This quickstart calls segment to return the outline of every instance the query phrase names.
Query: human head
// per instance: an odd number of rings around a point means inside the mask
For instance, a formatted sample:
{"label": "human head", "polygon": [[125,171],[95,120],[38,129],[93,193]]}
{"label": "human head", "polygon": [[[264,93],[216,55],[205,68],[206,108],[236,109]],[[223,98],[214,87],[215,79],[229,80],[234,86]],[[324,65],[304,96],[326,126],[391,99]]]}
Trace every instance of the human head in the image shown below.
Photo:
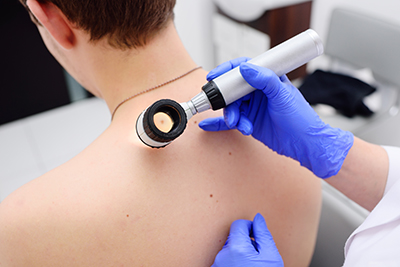
{"label": "human head", "polygon": [[[173,9],[177,0],[99,0],[95,1],[85,0],[36,0],[44,4],[49,3],[53,4],[60,9],[67,19],[78,28],[82,29],[90,35],[90,40],[94,42],[107,37],[109,44],[113,47],[123,49],[137,48],[145,45],[156,33],[165,28],[169,21],[173,19]],[[27,0],[20,0],[30,13],[34,22],[40,26],[39,22],[32,14],[26,4]]]}

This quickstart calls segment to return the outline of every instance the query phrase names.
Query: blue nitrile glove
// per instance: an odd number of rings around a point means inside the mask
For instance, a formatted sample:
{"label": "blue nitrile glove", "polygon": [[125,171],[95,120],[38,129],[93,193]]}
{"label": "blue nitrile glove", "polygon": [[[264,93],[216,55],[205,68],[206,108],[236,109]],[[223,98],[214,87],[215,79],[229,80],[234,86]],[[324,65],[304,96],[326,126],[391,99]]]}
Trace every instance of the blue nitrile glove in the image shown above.
{"label": "blue nitrile glove", "polygon": [[[212,266],[213,267],[275,267],[284,267],[283,261],[274,242],[271,234],[268,229],[262,214],[257,214],[254,219],[254,222],[243,220],[238,220],[232,223],[229,236],[222,250],[218,253]],[[254,242],[250,239],[252,231]]]}
{"label": "blue nitrile glove", "polygon": [[241,74],[246,81],[257,90],[231,104],[224,109],[224,117],[206,119],[198,124],[203,130],[214,131],[237,129],[245,135],[251,135],[278,153],[292,158],[299,161],[301,165],[306,167],[319,177],[328,178],[338,173],[349,150],[353,144],[353,135],[349,132],[331,127],[323,122],[306,101],[300,92],[290,82],[286,76],[278,77],[271,70],[244,62],[248,60],[247,58],[241,58],[222,64],[208,74],[207,79],[212,79],[239,65]]}

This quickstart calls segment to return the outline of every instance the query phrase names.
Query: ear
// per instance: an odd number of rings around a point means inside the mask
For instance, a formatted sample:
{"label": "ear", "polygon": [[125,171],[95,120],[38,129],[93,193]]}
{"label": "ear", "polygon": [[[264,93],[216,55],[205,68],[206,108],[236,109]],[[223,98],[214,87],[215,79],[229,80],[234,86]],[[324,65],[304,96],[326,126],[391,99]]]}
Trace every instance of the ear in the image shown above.
{"label": "ear", "polygon": [[35,0],[28,0],[27,5],[33,14],[41,24],[60,45],[65,49],[70,49],[74,46],[76,38],[70,22],[61,11],[58,7],[51,3],[41,3]]}

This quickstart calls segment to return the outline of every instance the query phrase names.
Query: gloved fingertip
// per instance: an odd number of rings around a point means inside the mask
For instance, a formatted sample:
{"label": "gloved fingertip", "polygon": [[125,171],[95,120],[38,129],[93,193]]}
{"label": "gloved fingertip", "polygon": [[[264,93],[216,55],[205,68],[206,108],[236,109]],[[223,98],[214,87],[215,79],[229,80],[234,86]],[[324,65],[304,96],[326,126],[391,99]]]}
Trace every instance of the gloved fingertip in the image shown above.
{"label": "gloved fingertip", "polygon": [[230,68],[228,63],[226,62],[224,62],[216,67],[207,74],[206,78],[208,81],[212,80],[216,78],[225,72]]}
{"label": "gloved fingertip", "polygon": [[246,127],[241,127],[240,129],[238,126],[238,129],[243,135],[248,136],[252,134],[252,132],[250,128]]}
{"label": "gloved fingertip", "polygon": [[249,119],[243,115],[242,115],[238,123],[237,128],[242,134],[247,136],[252,134],[253,132],[253,125]]}
{"label": "gloved fingertip", "polygon": [[283,82],[290,82],[290,81],[287,76],[288,75],[283,74],[285,75],[283,75],[280,77],[278,78]]}
{"label": "gloved fingertip", "polygon": [[210,71],[207,75],[206,77],[207,81],[210,81],[216,78],[217,76],[218,78],[218,74],[214,71]]}
{"label": "gloved fingertip", "polygon": [[255,239],[256,237],[265,236],[265,235],[269,236],[271,235],[264,218],[259,212],[254,218],[253,223],[253,227],[254,235]]}
{"label": "gloved fingertip", "polygon": [[214,79],[228,71],[239,66],[242,62],[246,62],[250,60],[251,60],[251,58],[245,57],[240,57],[229,61],[227,61],[219,65],[215,68],[209,72],[206,78],[209,81]]}
{"label": "gloved fingertip", "polygon": [[240,71],[244,79],[245,78],[246,80],[246,77],[253,77],[257,75],[258,75],[259,72],[255,65],[254,65],[250,63],[245,62],[240,64]]}
{"label": "gloved fingertip", "polygon": [[265,83],[264,78],[261,78],[262,74],[261,72],[264,71],[261,67],[248,63],[242,63],[240,66],[240,71],[242,76],[246,81],[248,83],[253,87],[257,89],[262,89],[265,87]]}
{"label": "gloved fingertip", "polygon": [[230,236],[248,238],[252,227],[252,221],[246,220],[236,220],[231,224],[230,231]]}
{"label": "gloved fingertip", "polygon": [[262,67],[248,63],[242,63],[240,69],[240,71],[244,79],[253,87],[257,89],[260,89],[264,91],[266,88],[274,88],[281,82],[279,78],[272,70]]}
{"label": "gloved fingertip", "polygon": [[260,225],[265,225],[266,227],[266,222],[263,216],[259,213],[257,213],[254,218],[253,222],[255,223],[253,224]]}
{"label": "gloved fingertip", "polygon": [[253,224],[253,232],[254,238],[257,244],[257,249],[261,249],[269,247],[275,247],[275,244],[272,236],[268,228],[265,220],[263,216],[259,213],[254,217]]}
{"label": "gloved fingertip", "polygon": [[218,131],[219,129],[219,124],[217,118],[209,118],[204,120],[200,122],[199,122],[198,126],[202,129],[206,131]]}
{"label": "gloved fingertip", "polygon": [[223,117],[218,117],[216,118],[209,118],[204,120],[199,123],[199,127],[204,130],[207,131],[221,131],[232,130],[226,124]]}
{"label": "gloved fingertip", "polygon": [[250,60],[252,59],[249,57],[240,57],[235,59],[234,59],[230,61],[232,68],[237,68],[235,67],[240,66],[241,63],[245,63]]}
{"label": "gloved fingertip", "polygon": [[236,128],[236,124],[237,125],[240,118],[240,112],[239,105],[235,102],[226,107],[224,110],[224,116],[225,122],[229,128]]}
{"label": "gloved fingertip", "polygon": [[214,79],[218,77],[228,71],[232,69],[232,65],[230,61],[228,61],[219,65],[215,68],[209,72],[206,78],[209,81]]}
{"label": "gloved fingertip", "polygon": [[231,128],[235,127],[235,126],[237,122],[235,111],[231,108],[226,108],[224,111],[224,119],[226,124]]}

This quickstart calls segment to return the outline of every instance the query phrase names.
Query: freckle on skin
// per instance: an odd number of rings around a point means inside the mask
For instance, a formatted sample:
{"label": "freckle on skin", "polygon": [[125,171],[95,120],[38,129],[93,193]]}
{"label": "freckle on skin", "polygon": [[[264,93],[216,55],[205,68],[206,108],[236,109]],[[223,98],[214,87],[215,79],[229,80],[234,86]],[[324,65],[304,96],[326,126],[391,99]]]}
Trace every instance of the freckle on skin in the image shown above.
{"label": "freckle on skin", "polygon": [[231,151],[230,153],[229,151],[229,155],[232,155]]}
{"label": "freckle on skin", "polygon": [[197,124],[197,121],[194,121],[194,124]]}
{"label": "freckle on skin", "polygon": [[161,131],[165,133],[169,133],[172,128],[174,123],[173,122],[173,121],[169,115],[163,112],[159,112],[155,114],[153,118],[155,126]]}
{"label": "freckle on skin", "polygon": [[210,194],[210,198],[214,197],[213,196],[213,194]]}
{"label": "freckle on skin", "polygon": [[129,214],[127,214],[126,217],[129,217]]}

